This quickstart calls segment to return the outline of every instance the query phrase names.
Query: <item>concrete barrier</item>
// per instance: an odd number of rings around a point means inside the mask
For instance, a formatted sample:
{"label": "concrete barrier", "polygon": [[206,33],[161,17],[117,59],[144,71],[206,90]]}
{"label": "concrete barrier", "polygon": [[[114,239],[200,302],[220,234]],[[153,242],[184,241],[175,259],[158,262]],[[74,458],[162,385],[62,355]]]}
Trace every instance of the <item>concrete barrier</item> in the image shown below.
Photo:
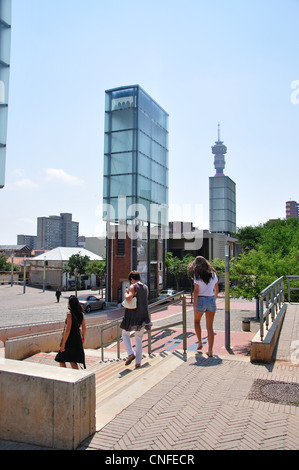
{"label": "concrete barrier", "polygon": [[[5,343],[5,358],[13,360],[22,360],[41,352],[57,352],[59,349],[63,332],[63,329],[56,329],[58,330],[40,332],[7,339]],[[101,347],[101,331],[103,326],[107,324],[107,322],[103,322],[99,323],[86,325],[86,336],[84,344],[84,347],[88,349],[96,349]],[[115,327],[108,330],[104,330],[103,335],[103,340],[104,344],[114,341],[117,336],[117,328]]]}
{"label": "concrete barrier", "polygon": [[251,343],[251,349],[250,356],[251,362],[271,363],[273,356],[274,351],[279,335],[284,318],[288,305],[284,304],[266,334],[263,340],[261,342],[260,335],[260,331],[257,332],[253,339]]}
{"label": "concrete barrier", "polygon": [[30,363],[1,359],[0,364],[0,439],[14,441],[56,449],[74,450],[87,438],[95,432],[96,426],[96,419],[95,412],[96,406],[95,375],[82,370],[75,370]]}
{"label": "concrete barrier", "polygon": [[[4,344],[9,338],[13,338],[26,335],[32,335],[47,331],[61,330],[64,326],[65,322],[64,320],[63,321],[45,322],[41,322],[33,324],[28,324],[4,327],[0,327],[0,339]],[[107,321],[107,313],[102,313],[93,317],[85,316],[86,325],[98,323]]]}

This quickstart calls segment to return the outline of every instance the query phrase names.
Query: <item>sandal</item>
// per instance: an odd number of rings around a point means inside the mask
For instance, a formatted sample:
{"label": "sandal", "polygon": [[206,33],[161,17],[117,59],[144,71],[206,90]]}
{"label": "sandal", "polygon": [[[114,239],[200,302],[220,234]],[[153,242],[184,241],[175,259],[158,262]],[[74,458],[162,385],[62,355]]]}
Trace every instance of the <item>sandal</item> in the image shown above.
{"label": "sandal", "polygon": [[197,348],[197,350],[201,350],[203,347],[202,342],[199,342]]}
{"label": "sandal", "polygon": [[209,357],[213,357],[213,352],[211,351],[207,351],[207,356]]}
{"label": "sandal", "polygon": [[131,362],[135,359],[135,355],[133,354],[131,354],[127,359],[125,363],[126,366],[131,364]]}

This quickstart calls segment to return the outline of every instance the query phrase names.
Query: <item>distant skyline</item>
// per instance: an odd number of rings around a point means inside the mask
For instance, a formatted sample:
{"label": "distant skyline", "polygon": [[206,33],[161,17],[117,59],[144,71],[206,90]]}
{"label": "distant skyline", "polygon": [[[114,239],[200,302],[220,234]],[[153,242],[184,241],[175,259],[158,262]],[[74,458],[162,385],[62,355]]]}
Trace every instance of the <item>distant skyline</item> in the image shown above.
{"label": "distant skyline", "polygon": [[79,235],[101,236],[104,228],[101,218],[103,190],[104,116],[105,90],[120,86],[139,84],[169,115],[169,187],[170,221],[189,221],[201,229],[209,229],[209,178],[215,174],[214,159],[211,148],[218,139],[218,121],[221,125],[221,139],[227,147],[226,163],[224,173],[236,183],[237,212],[237,227],[265,223],[268,219],[285,218],[285,203],[289,200],[299,201],[298,175],[299,165],[297,142],[299,127],[299,93],[298,32],[299,0],[187,0],[183,2],[176,0],[85,0],[12,0],[12,38],[6,169],[6,187],[0,190],[1,218],[0,244],[16,244],[18,234],[36,235],[37,218],[68,212],[79,222]]}

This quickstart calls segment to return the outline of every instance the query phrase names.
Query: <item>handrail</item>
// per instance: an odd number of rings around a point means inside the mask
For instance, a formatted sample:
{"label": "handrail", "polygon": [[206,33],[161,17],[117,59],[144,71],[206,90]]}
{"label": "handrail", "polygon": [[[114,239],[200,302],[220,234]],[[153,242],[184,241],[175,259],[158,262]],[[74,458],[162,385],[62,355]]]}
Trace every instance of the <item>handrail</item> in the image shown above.
{"label": "handrail", "polygon": [[288,275],[287,277],[286,275],[288,282],[288,301],[291,302],[291,296],[290,298],[291,292],[291,290],[299,290],[299,288],[291,287],[290,286],[291,281],[299,281],[299,276],[292,275]]}
{"label": "handrail", "polygon": [[[151,338],[152,332],[163,330],[168,328],[180,325],[184,326],[183,327],[183,343],[184,357],[186,356],[187,344],[187,327],[186,306],[186,302],[185,291],[182,291],[163,299],[161,299],[153,303],[148,305],[150,320],[152,313],[155,313],[155,308],[166,302],[172,301],[174,303],[179,303],[182,299],[182,320],[178,322],[166,324],[162,327],[157,327],[152,329],[148,331],[148,354],[150,355],[152,350],[151,347]],[[107,323],[107,324],[102,325],[101,332],[101,354],[102,362],[104,359],[104,347],[112,342],[104,343],[104,337],[103,332],[116,327],[117,329],[116,341],[117,343],[117,358],[120,359],[120,341],[123,339],[121,338],[120,325],[123,319],[118,319]]]}
{"label": "handrail", "polygon": [[278,305],[280,311],[281,305],[284,301],[284,277],[282,276],[275,281],[267,287],[260,293],[259,304],[260,331],[260,337],[262,342],[264,335],[264,325],[266,321],[266,330],[268,330],[269,324],[269,316],[271,315],[272,322],[274,321],[275,317],[278,313]]}

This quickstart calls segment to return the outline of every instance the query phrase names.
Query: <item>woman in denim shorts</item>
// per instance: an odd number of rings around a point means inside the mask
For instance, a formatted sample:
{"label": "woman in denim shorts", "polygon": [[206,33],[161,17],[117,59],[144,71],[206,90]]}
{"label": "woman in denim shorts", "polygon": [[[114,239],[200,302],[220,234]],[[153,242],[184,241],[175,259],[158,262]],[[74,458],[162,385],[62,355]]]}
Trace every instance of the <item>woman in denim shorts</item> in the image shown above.
{"label": "woman in denim shorts", "polygon": [[212,358],[213,354],[214,334],[213,323],[216,310],[216,300],[219,292],[217,275],[214,269],[204,257],[198,256],[188,267],[188,273],[194,280],[194,296],[193,300],[194,314],[194,322],[195,330],[198,340],[198,350],[202,350],[202,334],[200,322],[204,313],[206,313],[206,325],[208,336],[208,348],[207,355]]}

